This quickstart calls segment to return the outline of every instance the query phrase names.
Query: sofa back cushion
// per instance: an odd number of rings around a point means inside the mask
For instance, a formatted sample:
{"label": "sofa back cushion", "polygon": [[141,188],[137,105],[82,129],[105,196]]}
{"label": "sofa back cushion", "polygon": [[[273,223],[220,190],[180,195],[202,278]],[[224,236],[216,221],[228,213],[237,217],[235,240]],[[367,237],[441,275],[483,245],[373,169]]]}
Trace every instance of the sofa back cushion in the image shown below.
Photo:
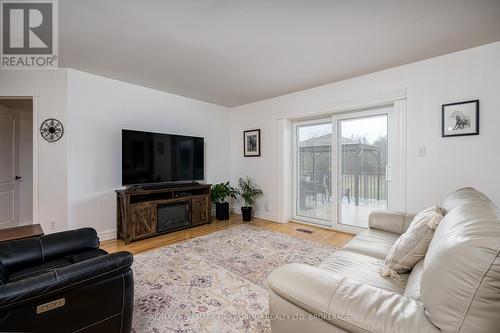
{"label": "sofa back cushion", "polygon": [[31,265],[36,265],[42,263],[42,255],[40,249],[40,243],[37,237],[15,240],[0,243],[0,262],[2,266],[0,274],[7,276],[13,271],[27,267]]}
{"label": "sofa back cushion", "polygon": [[423,271],[423,267],[424,259],[422,259],[414,266],[408,278],[403,295],[410,298],[420,301],[422,300],[421,295],[421,280]]}
{"label": "sofa back cushion", "polygon": [[437,228],[424,261],[421,284],[422,300],[430,320],[444,332],[497,332],[500,325],[500,263],[499,255],[500,247],[500,220],[498,212],[494,204],[483,194],[471,188],[464,188],[453,193],[444,200],[441,206],[447,210],[447,214]]}
{"label": "sofa back cushion", "polygon": [[5,282],[8,275],[32,266],[43,264],[45,262],[50,261],[62,256],[66,256],[85,251],[92,250],[99,248],[99,239],[96,232],[93,228],[80,228],[82,229],[72,230],[42,236],[24,239],[8,241],[0,243],[0,281]]}
{"label": "sofa back cushion", "polygon": [[96,230],[92,228],[79,228],[81,229],[71,230],[45,235],[40,237],[40,241],[41,249],[43,253],[44,261],[48,261],[58,257],[62,254],[67,255],[99,248],[99,239]]}

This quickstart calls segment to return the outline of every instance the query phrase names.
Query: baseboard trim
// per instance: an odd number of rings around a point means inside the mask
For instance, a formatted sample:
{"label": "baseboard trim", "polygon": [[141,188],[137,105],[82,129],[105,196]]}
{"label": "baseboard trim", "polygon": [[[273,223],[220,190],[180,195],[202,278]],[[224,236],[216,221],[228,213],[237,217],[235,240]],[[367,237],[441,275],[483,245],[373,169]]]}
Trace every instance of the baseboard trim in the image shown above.
{"label": "baseboard trim", "polygon": [[33,220],[28,220],[30,221],[21,221],[17,224],[20,226],[24,226],[31,225],[35,224],[33,222]]}
{"label": "baseboard trim", "polygon": [[98,231],[98,236],[101,241],[113,240],[117,238],[116,235],[116,229],[112,229],[114,230],[110,230],[99,232]]}
{"label": "baseboard trim", "polygon": [[[259,211],[254,211],[253,214],[253,216],[257,218],[279,223],[279,218],[276,216],[269,214],[265,212]],[[234,213],[241,215],[241,212],[240,207],[234,207],[233,210]]]}
{"label": "baseboard trim", "polygon": [[[116,236],[117,230],[115,229],[111,229],[113,230],[110,230],[98,232],[98,236],[101,242],[102,241],[113,240],[117,239],[117,234]],[[279,223],[279,218],[276,216],[260,211],[254,211],[253,216],[257,218],[273,222],[275,222]],[[236,207],[238,208],[233,208],[233,212],[237,214],[241,215],[241,212],[240,207]]]}

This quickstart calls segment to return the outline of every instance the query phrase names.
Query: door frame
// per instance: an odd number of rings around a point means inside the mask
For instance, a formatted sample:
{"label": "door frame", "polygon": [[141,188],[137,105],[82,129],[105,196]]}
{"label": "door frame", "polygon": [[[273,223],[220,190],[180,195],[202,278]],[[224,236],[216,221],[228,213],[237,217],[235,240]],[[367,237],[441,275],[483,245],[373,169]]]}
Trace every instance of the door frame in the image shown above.
{"label": "door frame", "polygon": [[33,137],[32,141],[33,159],[32,171],[33,175],[33,184],[32,188],[33,196],[33,218],[32,224],[36,224],[39,223],[39,170],[38,133],[38,95],[37,91],[25,90],[27,91],[11,90],[0,90],[0,99],[32,99],[32,110],[33,116],[32,129]]}

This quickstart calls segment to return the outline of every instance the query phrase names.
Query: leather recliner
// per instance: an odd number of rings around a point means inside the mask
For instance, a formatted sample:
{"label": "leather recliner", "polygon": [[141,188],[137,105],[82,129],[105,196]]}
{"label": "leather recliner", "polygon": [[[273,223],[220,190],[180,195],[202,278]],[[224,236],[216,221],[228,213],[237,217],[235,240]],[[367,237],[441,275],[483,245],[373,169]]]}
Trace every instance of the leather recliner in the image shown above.
{"label": "leather recliner", "polygon": [[129,252],[121,252],[110,254],[99,248],[99,240],[95,230],[91,228],[81,229],[0,243],[0,332],[105,332],[109,333],[118,332],[129,333],[131,329],[133,310],[133,276],[131,268],[133,257]]}
{"label": "leather recliner", "polygon": [[472,188],[465,188],[453,192],[439,204],[447,213],[436,229],[425,257],[407,274],[401,274],[401,280],[381,276],[385,258],[398,237],[406,231],[413,218],[411,214],[383,211],[373,212],[369,218],[369,229],[360,233],[342,248],[336,251],[316,267],[302,264],[288,264],[278,268],[269,275],[271,323],[273,333],[325,332],[334,333],[346,332],[367,333],[411,332],[418,333],[496,333],[500,331],[500,213],[494,204],[482,193]]}

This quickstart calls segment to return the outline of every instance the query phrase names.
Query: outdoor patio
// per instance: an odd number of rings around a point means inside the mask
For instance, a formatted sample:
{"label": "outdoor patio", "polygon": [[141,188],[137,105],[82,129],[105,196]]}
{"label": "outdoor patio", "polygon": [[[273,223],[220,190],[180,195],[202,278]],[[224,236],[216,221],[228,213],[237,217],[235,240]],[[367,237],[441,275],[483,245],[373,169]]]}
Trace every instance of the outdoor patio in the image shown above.
{"label": "outdoor patio", "polygon": [[[347,225],[367,228],[368,224],[368,216],[373,210],[380,209],[386,209],[387,205],[386,200],[366,200],[360,197],[359,206],[356,206],[352,200],[349,204],[348,199],[343,199],[341,207],[341,223]],[[299,211],[300,215],[301,216],[318,219],[325,220],[325,224],[330,224],[332,214],[331,210],[332,206],[330,200],[323,202],[318,199],[314,208],[314,201],[308,202],[307,204],[308,208],[303,209]]]}
{"label": "outdoor patio", "polygon": [[[368,227],[368,215],[375,209],[387,209],[387,187],[385,169],[387,162],[387,141],[385,135],[370,143],[363,138],[341,138],[341,159],[339,183],[342,196],[341,206],[339,214],[342,224],[363,227]],[[331,177],[332,173],[331,150],[331,135],[327,134],[300,142],[298,200],[297,215],[313,219],[324,220],[324,224],[328,225],[337,217],[332,216],[332,200],[336,200],[332,190]]]}

